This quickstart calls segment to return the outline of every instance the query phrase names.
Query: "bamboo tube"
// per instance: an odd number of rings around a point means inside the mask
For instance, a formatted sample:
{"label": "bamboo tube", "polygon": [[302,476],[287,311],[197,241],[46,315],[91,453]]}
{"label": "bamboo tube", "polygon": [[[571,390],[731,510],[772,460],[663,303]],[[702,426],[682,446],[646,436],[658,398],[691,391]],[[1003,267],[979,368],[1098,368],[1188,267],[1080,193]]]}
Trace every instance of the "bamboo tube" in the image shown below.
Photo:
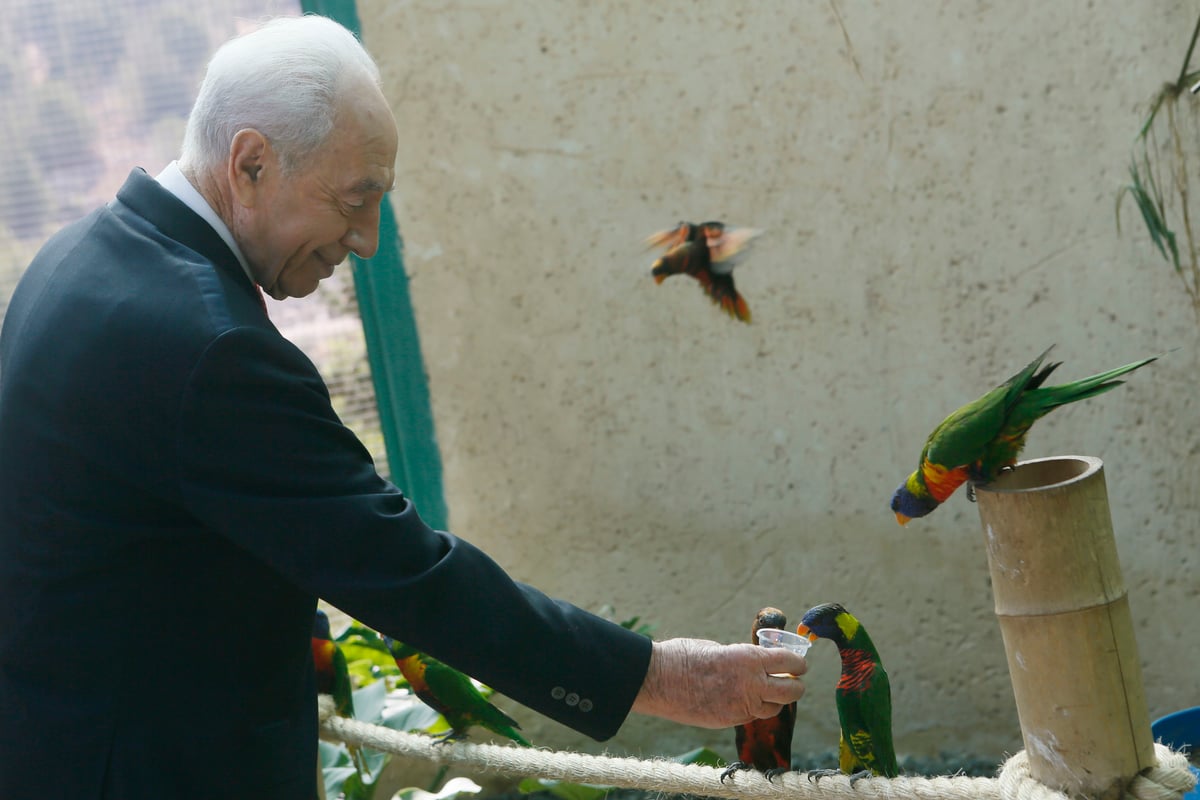
{"label": "bamboo tube", "polygon": [[976,496],[984,532],[997,618],[1002,632],[1021,728],[1032,776],[1044,784],[1074,796],[1116,800],[1139,771],[1156,763],[1131,615],[1116,548],[1101,459],[1083,456],[1067,456],[1024,461],[989,485],[977,487]]}

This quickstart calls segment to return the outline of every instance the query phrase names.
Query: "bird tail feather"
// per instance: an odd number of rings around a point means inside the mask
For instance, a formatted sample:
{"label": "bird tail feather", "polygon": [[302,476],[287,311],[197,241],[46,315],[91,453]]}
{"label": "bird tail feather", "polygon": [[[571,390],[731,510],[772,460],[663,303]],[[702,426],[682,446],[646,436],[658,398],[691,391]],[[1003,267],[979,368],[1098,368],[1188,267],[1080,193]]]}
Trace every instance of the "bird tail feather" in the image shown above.
{"label": "bird tail feather", "polygon": [[1067,384],[1035,390],[1035,394],[1043,394],[1042,405],[1048,408],[1059,406],[1093,397],[1111,390],[1125,382],[1115,379],[1157,360],[1158,356],[1153,356]]}

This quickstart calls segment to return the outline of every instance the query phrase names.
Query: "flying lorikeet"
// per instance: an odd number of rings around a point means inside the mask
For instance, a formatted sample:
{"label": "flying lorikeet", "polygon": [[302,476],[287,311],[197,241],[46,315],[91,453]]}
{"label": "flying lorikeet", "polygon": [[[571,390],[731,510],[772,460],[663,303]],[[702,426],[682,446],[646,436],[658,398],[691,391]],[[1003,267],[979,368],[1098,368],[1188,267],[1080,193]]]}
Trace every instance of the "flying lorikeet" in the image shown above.
{"label": "flying lorikeet", "polygon": [[[333,696],[337,715],[347,718],[354,718],[353,689],[350,678],[346,658],[332,638],[328,616],[324,611],[316,608],[311,638],[311,644],[318,692]],[[362,773],[366,768],[364,757],[357,746],[347,745],[356,768]]]}
{"label": "flying lorikeet", "polygon": [[672,229],[651,235],[647,240],[648,246],[667,247],[667,252],[652,265],[651,273],[656,283],[660,284],[670,275],[685,274],[696,279],[715,304],[732,317],[747,323],[752,319],[747,303],[735,288],[732,273],[738,261],[737,257],[761,231],[748,228],[727,228],[724,223],[717,221],[704,222],[698,225],[684,221]]}
{"label": "flying lorikeet", "polygon": [[[756,719],[743,725],[735,725],[735,742],[738,760],[730,764],[721,776],[721,781],[739,770],[754,769],[764,772],[768,780],[791,769],[791,747],[796,717],[796,702],[783,707],[777,716],[767,719]],[[787,622],[785,614],[777,608],[765,607],[758,611],[751,629],[751,642],[758,643],[757,634],[761,628],[786,629]]]}
{"label": "flying lorikeet", "polygon": [[1045,380],[1062,362],[1053,362],[1037,370],[1048,353],[1049,348],[1025,368],[998,387],[952,413],[935,428],[926,441],[917,469],[896,489],[890,506],[902,526],[912,518],[925,516],[943,502],[964,482],[985,483],[992,481],[1004,470],[1013,466],[1025,443],[1026,436],[1033,423],[1057,407],[1104,393],[1124,383],[1114,379],[1154,361],[1158,357],[1151,357],[1063,385],[1043,387]]}
{"label": "flying lorikeet", "polygon": [[[841,661],[841,673],[835,695],[840,725],[839,764],[840,771],[850,776],[851,784],[864,777],[876,776],[895,777],[898,771],[893,744],[890,683],[880,657],[865,628],[840,603],[821,604],[806,612],[796,632],[814,641],[819,638],[829,639],[837,645]],[[818,779],[838,771],[818,770],[809,773],[810,779]]]}
{"label": "flying lorikeet", "polygon": [[444,717],[452,729],[438,740],[447,742],[466,737],[471,726],[480,726],[512,740],[523,747],[531,745],[518,731],[518,723],[486,699],[478,690],[467,675],[407,644],[385,637],[384,642],[416,696]]}

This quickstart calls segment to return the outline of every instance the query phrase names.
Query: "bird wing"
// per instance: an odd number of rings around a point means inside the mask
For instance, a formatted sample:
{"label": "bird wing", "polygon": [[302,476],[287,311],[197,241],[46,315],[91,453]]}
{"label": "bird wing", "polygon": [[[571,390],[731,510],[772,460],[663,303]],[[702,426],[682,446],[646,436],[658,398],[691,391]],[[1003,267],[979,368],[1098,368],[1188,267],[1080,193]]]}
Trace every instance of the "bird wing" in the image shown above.
{"label": "bird wing", "polygon": [[791,748],[796,716],[796,704],[792,703],[783,707],[777,716],[767,719],[757,719],[735,728],[735,742],[739,760],[761,771],[780,768],[791,769]]}
{"label": "bird wing", "polygon": [[671,229],[657,232],[648,236],[646,240],[647,248],[660,247],[669,250],[690,240],[694,235],[693,225],[685,221]]}
{"label": "bird wing", "polygon": [[332,661],[333,678],[332,693],[337,711],[341,717],[354,718],[353,687],[349,673],[347,660],[344,654],[334,641],[330,643],[333,644]]}
{"label": "bird wing", "polygon": [[714,227],[705,227],[706,240],[713,265],[713,271],[722,274],[728,274],[740,259],[736,258],[746,250],[752,240],[759,236],[763,232],[758,229],[741,227],[735,228],[722,227],[718,229]]}
{"label": "bird wing", "polygon": [[839,768],[848,775],[866,768],[876,775],[892,777],[897,773],[892,735],[890,687],[886,672],[878,662],[868,683],[858,690],[840,690],[837,697],[841,737],[839,748]]}
{"label": "bird wing", "polygon": [[959,408],[938,425],[928,439],[922,455],[922,461],[948,468],[954,468],[973,464],[982,458],[991,442],[1004,431],[1006,424],[1027,388],[1038,386],[1059,364],[1050,364],[1038,374],[1037,370],[1048,353],[1049,348],[1019,372],[981,397]]}

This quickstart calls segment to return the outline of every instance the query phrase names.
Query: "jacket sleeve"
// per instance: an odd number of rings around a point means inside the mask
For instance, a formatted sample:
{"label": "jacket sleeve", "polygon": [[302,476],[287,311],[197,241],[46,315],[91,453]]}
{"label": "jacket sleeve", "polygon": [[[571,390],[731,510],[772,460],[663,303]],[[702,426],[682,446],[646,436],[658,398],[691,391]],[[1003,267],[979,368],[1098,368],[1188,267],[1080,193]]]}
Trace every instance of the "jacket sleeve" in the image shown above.
{"label": "jacket sleeve", "polygon": [[218,335],[195,363],[179,409],[175,434],[178,450],[176,482],[184,505],[207,527],[223,535],[298,586],[325,599],[375,629],[416,646],[529,707],[594,738],[604,740],[619,729],[645,677],[652,643],[646,638],[511,579],[491,558],[461,538],[428,528],[402,493],[378,475],[368,453],[333,411],[325,385],[308,358],[275,332],[261,328],[237,327]]}

